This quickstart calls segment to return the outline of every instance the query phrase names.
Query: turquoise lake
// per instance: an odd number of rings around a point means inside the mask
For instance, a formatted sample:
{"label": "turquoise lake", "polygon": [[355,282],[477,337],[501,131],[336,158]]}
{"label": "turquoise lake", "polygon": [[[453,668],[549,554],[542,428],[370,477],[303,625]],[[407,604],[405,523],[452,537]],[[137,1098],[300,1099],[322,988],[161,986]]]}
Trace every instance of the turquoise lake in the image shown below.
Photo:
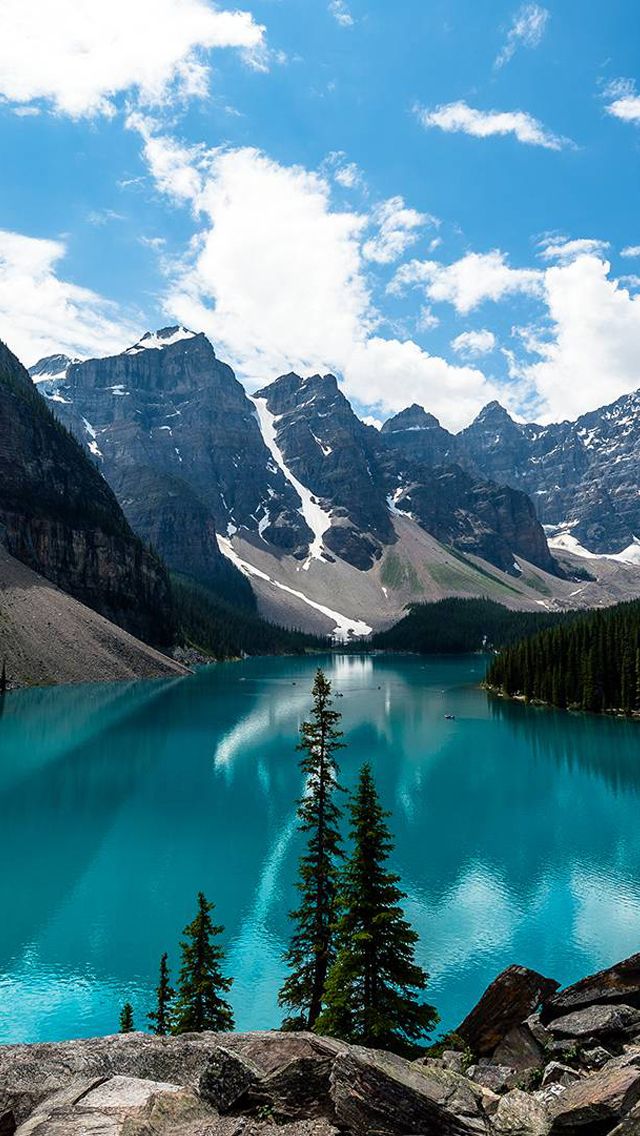
{"label": "turquoise lake", "polygon": [[[166,948],[176,971],[180,933],[194,913],[198,888],[216,903],[216,918],[226,926],[227,970],[236,979],[231,993],[238,1029],[278,1026],[277,996],[300,846],[293,804],[302,787],[295,746],[318,659],[257,659],[210,667],[184,680],[30,690],[6,696],[0,719],[0,1042],[50,1040],[116,1031],[121,1003],[131,999],[141,1029],[153,1000],[159,957]],[[322,661],[340,697],[347,747],[340,756],[344,784],[352,786],[361,761],[370,759],[397,840],[394,865],[402,877],[408,914],[420,935],[419,960],[431,973],[428,997],[440,1010],[443,1028],[455,1026],[499,970],[513,961],[533,967],[565,983],[640,949],[640,725],[532,708],[489,698],[479,687],[486,664],[481,657],[441,659],[335,656]]]}

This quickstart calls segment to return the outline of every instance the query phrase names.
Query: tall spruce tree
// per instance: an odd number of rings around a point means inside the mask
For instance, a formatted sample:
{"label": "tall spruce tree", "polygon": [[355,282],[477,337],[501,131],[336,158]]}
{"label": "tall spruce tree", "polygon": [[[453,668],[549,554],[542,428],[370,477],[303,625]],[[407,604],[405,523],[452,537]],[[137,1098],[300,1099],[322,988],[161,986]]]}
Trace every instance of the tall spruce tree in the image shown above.
{"label": "tall spruce tree", "polygon": [[170,977],[168,963],[168,955],[165,951],[160,959],[159,981],[156,990],[156,1008],[148,1014],[148,1018],[152,1025],[152,1032],[159,1036],[165,1036],[171,1032],[172,1009],[175,996],[175,992],[170,983]]}
{"label": "tall spruce tree", "polygon": [[130,1002],[126,1001],[124,1004],[120,1013],[119,1028],[119,1033],[126,1033],[133,1032],[134,1030],[133,1008]]}
{"label": "tall spruce tree", "polygon": [[358,785],[349,806],[353,847],[342,874],[342,895],[343,911],[338,926],[338,955],[328,975],[324,997],[324,1008],[315,1025],[316,1031],[369,1047],[385,1049],[407,1055],[415,1053],[419,1041],[437,1024],[439,1017],[433,1006],[419,1001],[419,995],[427,986],[428,974],[415,963],[414,950],[418,937],[406,920],[400,903],[406,896],[398,888],[399,877],[388,870],[386,863],[394,846],[385,820],[390,814],[382,809],[369,764],[364,764],[361,770]]}
{"label": "tall spruce tree", "polygon": [[224,976],[220,967],[226,952],[213,941],[222,934],[224,927],[213,924],[211,917],[214,905],[208,902],[203,893],[198,892],[198,910],[194,919],[184,930],[184,939],[181,943],[182,963],[179,977],[178,992],[173,1014],[171,1032],[177,1034],[209,1030],[216,1031],[227,1031],[234,1029],[234,1018],[231,1005],[221,995],[229,991],[233,980]]}
{"label": "tall spruce tree", "polygon": [[343,746],[339,726],[341,715],[333,708],[330,682],[319,668],[313,686],[313,706],[310,719],[301,725],[298,750],[304,754],[299,764],[305,776],[305,791],[298,803],[299,830],[307,836],[306,850],[300,860],[297,887],[300,893],[300,905],[290,914],[296,926],[284,958],[290,971],[279,993],[279,1004],[295,1012],[284,1023],[285,1028],[313,1028],[321,1010],[326,976],[335,956],[334,929],[338,914],[337,902],[338,864],[342,854],[338,824],[341,814],[335,799],[338,788],[338,768],[333,754]]}

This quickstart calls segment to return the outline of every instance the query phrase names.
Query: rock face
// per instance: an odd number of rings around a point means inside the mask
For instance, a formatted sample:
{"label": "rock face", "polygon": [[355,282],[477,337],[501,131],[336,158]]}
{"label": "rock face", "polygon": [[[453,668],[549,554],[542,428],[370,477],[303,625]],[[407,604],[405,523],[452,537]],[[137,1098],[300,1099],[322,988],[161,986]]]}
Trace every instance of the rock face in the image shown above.
{"label": "rock face", "polygon": [[486,990],[479,1002],[456,1030],[474,1053],[483,1056],[493,1053],[513,1029],[517,1027],[547,998],[557,989],[558,983],[530,969],[518,966],[510,966],[501,973]]}
{"label": "rock face", "polygon": [[33,386],[28,374],[7,348],[0,343],[0,541],[11,554],[79,600],[145,641],[163,645],[173,640],[168,579],[164,567],[133,534],[109,486],[74,439],[60,425]]}
{"label": "rock face", "polygon": [[489,404],[469,427],[456,437],[452,451],[460,462],[473,471],[482,470],[483,476],[525,491],[535,502],[539,518],[543,523],[567,532],[592,552],[617,553],[631,545],[636,534],[640,534],[640,500],[638,496],[637,468],[640,457],[640,395],[637,391],[573,421],[544,426],[515,423],[498,403]]}
{"label": "rock face", "polygon": [[62,421],[74,432],[107,478],[135,531],[158,548],[171,567],[207,581],[222,570],[217,534],[224,540],[240,530],[257,546],[293,556],[305,566],[313,556],[330,563],[335,556],[363,571],[370,568],[396,539],[392,514],[402,510],[443,543],[486,558],[515,576],[520,571],[513,558],[518,555],[551,572],[556,569],[531,503],[523,493],[487,482],[483,474],[461,470],[452,436],[418,406],[411,407],[378,432],[359,421],[332,376],[284,374],[249,399],[228,366],[219,361],[207,337],[176,327],[145,335],[140,342],[118,356],[79,363],[55,355],[32,368],[33,379]]}

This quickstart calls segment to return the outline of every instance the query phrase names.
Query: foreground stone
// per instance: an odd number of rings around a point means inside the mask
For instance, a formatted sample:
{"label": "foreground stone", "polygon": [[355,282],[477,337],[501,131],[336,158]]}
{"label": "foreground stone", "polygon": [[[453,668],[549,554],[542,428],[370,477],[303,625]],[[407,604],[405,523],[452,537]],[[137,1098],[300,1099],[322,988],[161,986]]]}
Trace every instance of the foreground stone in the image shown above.
{"label": "foreground stone", "polygon": [[615,1036],[622,1037],[631,1036],[640,1029],[640,1010],[624,1005],[593,1005],[550,1021],[548,1028],[553,1035],[562,1038],[574,1038],[578,1039],[593,1038],[599,1041]]}
{"label": "foreground stone", "polygon": [[519,1025],[558,989],[557,982],[525,967],[509,966],[489,986],[476,1006],[464,1020],[455,1032],[461,1036],[473,1053],[482,1056],[491,1054],[513,1028]]}
{"label": "foreground stone", "polygon": [[604,1069],[599,1073],[566,1089],[557,1099],[553,1109],[553,1117],[550,1131],[554,1136],[558,1133],[607,1133],[640,1101],[640,1071],[634,1067]]}
{"label": "foreground stone", "polygon": [[553,1019],[590,1005],[622,1003],[640,1009],[640,952],[617,964],[587,977],[557,993],[545,998],[542,1008],[541,1017],[544,1024],[549,1024]]}

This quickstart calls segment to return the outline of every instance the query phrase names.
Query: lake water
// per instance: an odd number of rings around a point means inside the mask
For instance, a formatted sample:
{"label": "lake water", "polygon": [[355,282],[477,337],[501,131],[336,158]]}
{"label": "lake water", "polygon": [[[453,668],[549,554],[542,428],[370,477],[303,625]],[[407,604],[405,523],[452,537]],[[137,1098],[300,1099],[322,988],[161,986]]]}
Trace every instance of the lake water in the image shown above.
{"label": "lake water", "polygon": [[[211,667],[185,680],[33,690],[7,695],[0,720],[0,1042],[46,1040],[114,1032],[123,1000],[132,1000],[140,1027],[153,999],[159,956],[165,948],[177,970],[179,933],[194,914],[196,891],[204,890],[224,926],[238,1028],[269,1028],[281,1022],[277,1002],[299,846],[294,801],[302,789],[295,748],[298,725],[307,712],[316,659],[261,659]],[[429,999],[439,1007],[444,1027],[455,1026],[501,967],[517,961],[566,982],[640,949],[640,725],[531,708],[490,699],[480,689],[484,660],[332,657],[322,660],[338,692],[348,747],[340,755],[344,784],[353,785],[361,761],[370,759],[398,842],[393,860],[408,895],[406,911],[420,935],[419,960],[431,973]]]}

